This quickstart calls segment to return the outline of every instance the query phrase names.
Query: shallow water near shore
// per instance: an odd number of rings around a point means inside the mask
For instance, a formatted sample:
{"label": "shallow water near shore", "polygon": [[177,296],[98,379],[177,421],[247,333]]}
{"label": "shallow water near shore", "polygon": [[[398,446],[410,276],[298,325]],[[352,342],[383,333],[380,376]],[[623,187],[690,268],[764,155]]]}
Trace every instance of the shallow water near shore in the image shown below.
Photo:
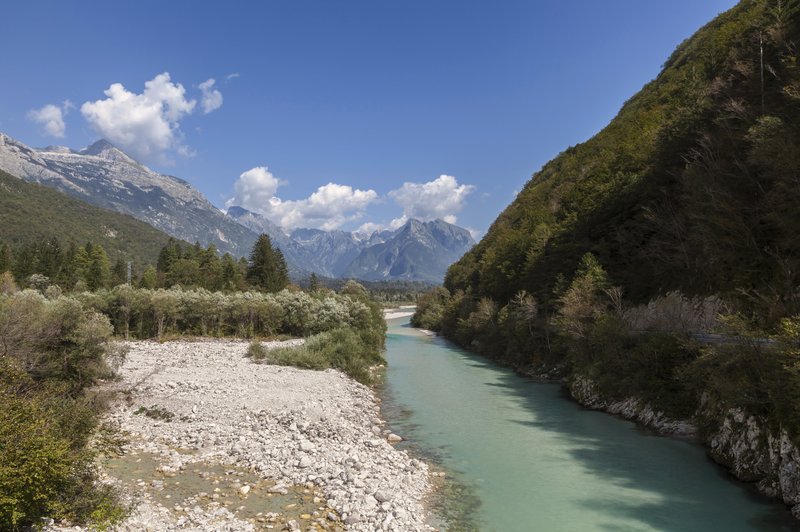
{"label": "shallow water near shore", "polygon": [[634,423],[582,408],[568,398],[559,385],[535,383],[479,356],[466,352],[441,338],[428,336],[410,327],[407,317],[388,321],[387,352],[388,367],[384,389],[384,414],[393,430],[407,439],[404,443],[449,472],[441,503],[453,510],[445,513],[451,530],[472,529],[506,531],[668,530],[681,531],[748,531],[797,530],[800,525],[785,508],[758,495],[753,487],[736,481],[707,458],[701,445],[659,436],[637,427]]}
{"label": "shallow water near shore", "polygon": [[[132,452],[119,456],[108,458],[104,461],[104,468],[109,475],[117,479],[128,489],[134,491],[138,489],[140,496],[145,492],[157,503],[171,509],[178,516],[191,507],[197,505],[204,507],[213,506],[226,508],[239,518],[251,522],[257,530],[271,530],[277,526],[281,527],[292,518],[304,522],[304,515],[309,516],[322,509],[309,490],[299,486],[288,486],[286,494],[269,492],[274,482],[262,479],[250,471],[234,466],[203,462],[194,463],[184,469],[166,475],[159,470],[160,460],[152,454],[141,452]],[[330,530],[342,530],[341,526],[333,522]],[[240,493],[240,488],[246,485],[250,490],[245,494]],[[269,521],[265,514],[274,515]]]}

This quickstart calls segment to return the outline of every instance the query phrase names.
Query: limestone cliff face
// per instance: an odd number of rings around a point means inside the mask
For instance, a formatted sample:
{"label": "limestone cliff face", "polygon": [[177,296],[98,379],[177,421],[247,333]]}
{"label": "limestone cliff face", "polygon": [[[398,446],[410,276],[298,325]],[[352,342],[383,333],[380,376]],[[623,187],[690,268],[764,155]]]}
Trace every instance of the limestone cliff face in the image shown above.
{"label": "limestone cliff face", "polygon": [[729,469],[734,476],[744,481],[756,483],[759,490],[766,495],[780,500],[792,508],[793,515],[800,520],[800,446],[783,430],[772,430],[765,419],[747,413],[741,409],[714,405],[705,396],[692,421],[671,419],[661,412],[633,396],[620,401],[611,401],[601,396],[594,381],[581,376],[575,376],[567,382],[568,391],[576,401],[589,408],[606,411],[640,423],[663,434],[688,437],[698,435],[695,422],[705,427],[700,438],[707,447],[709,456],[718,463]]}
{"label": "limestone cliff face", "polygon": [[728,468],[739,479],[756,483],[761,492],[778,499],[791,506],[794,516],[800,519],[800,449],[797,442],[792,440],[785,430],[775,430],[770,428],[765,419],[751,415],[738,408],[704,410],[705,401],[697,413],[712,422],[716,422],[716,428],[705,439],[711,458]]}
{"label": "limestone cliff face", "polygon": [[591,409],[602,410],[642,424],[657,431],[662,434],[684,437],[694,437],[697,431],[695,425],[687,420],[678,420],[670,418],[665,414],[639,399],[632,397],[619,401],[610,401],[603,397],[599,392],[594,382],[587,378],[580,376],[572,377],[567,385],[571,395],[578,403]]}

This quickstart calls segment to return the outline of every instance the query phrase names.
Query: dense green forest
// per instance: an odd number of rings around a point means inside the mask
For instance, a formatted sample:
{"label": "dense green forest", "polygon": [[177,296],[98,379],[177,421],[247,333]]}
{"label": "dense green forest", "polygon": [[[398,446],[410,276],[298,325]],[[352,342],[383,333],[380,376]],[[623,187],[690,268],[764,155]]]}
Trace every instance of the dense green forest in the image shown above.
{"label": "dense green forest", "polygon": [[[414,324],[440,331],[465,346],[517,366],[561,376],[588,375],[607,397],[639,396],[676,417],[692,416],[702,395],[709,405],[740,406],[800,436],[800,217],[797,210],[800,203],[800,2],[783,0],[745,0],[698,31],[668,58],[660,75],[624,104],[617,117],[593,138],[560,154],[537,172],[495,222],[481,242],[449,269],[444,286],[422,297]],[[703,338],[708,333],[721,333],[715,342]]]}
{"label": "dense green forest", "polygon": [[160,249],[168,242],[169,236],[147,224],[129,216],[93,206],[48,187],[32,184],[0,171],[0,242],[4,242],[16,250],[33,243],[48,242],[54,239],[67,249],[71,243],[80,244],[91,242],[102,247],[113,264],[116,260],[133,261],[136,266],[155,263]]}

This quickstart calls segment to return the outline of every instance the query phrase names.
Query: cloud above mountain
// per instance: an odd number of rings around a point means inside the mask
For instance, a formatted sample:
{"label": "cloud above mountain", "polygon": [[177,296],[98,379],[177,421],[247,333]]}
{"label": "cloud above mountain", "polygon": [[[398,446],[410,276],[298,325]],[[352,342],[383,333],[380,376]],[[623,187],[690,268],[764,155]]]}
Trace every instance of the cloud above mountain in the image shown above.
{"label": "cloud above mountain", "polygon": [[467,196],[476,188],[471,185],[459,184],[455,177],[447,175],[440,175],[437,179],[424,183],[405,182],[400,188],[390,191],[388,196],[396,202],[403,210],[403,217],[393,220],[389,227],[402,225],[407,219],[414,218],[425,221],[437,219],[442,219],[449,223],[455,223],[457,219],[456,214],[464,208]]}
{"label": "cloud above mountain", "polygon": [[321,186],[307,198],[298,200],[284,200],[277,196],[278,187],[287,183],[275,177],[266,167],[255,167],[241,174],[234,186],[235,196],[227,201],[227,206],[237,205],[263,215],[273,222],[287,229],[310,227],[328,230],[337,229],[346,223],[362,218],[367,206],[378,200],[378,194],[373,190],[364,190],[354,189],[350,186],[331,183]]}
{"label": "cloud above mountain", "polygon": [[223,103],[223,97],[221,92],[214,88],[215,82],[215,78],[209,78],[209,79],[199,84],[202,95],[201,100],[201,106],[205,115],[220,108]]}
{"label": "cloud above mountain", "polygon": [[68,99],[62,106],[57,106],[52,104],[48,104],[39,109],[33,109],[28,112],[28,118],[43,127],[44,134],[62,139],[65,135],[66,127],[64,116],[72,106]]}
{"label": "cloud above mountain", "polygon": [[[183,143],[183,135],[180,129],[180,120],[193,112],[197,104],[196,100],[187,98],[185,89],[182,84],[173,82],[168,72],[164,72],[145,82],[143,93],[136,93],[128,90],[120,83],[113,83],[104,93],[107,98],[94,101],[87,101],[81,107],[81,114],[99,134],[140,160],[166,162],[168,152],[173,151],[184,156],[192,155],[191,149]],[[204,109],[214,110],[222,104],[222,95],[213,86],[213,78],[200,85],[203,94],[202,105]]]}

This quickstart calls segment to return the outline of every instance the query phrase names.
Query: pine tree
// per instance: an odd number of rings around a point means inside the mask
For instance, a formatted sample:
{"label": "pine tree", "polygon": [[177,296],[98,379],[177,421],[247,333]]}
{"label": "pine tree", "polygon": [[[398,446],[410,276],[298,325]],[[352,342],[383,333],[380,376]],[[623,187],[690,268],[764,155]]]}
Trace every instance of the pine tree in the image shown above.
{"label": "pine tree", "polygon": [[165,273],[169,272],[173,263],[181,257],[182,252],[180,244],[174,238],[170,238],[166,245],[161,250],[157,262],[157,271],[161,273]]}
{"label": "pine tree", "polygon": [[309,291],[313,293],[314,292],[320,289],[320,284],[317,275],[314,273],[312,273],[309,280]]}
{"label": "pine tree", "polygon": [[86,275],[87,275],[91,259],[86,247],[87,246],[77,247],[75,252],[71,267],[74,277],[74,283],[81,280],[86,281]]}
{"label": "pine tree", "polygon": [[140,284],[141,288],[151,289],[155,289],[158,285],[158,275],[156,269],[152,265],[148,265],[142,274],[142,276]]}
{"label": "pine tree", "polygon": [[201,277],[201,283],[204,288],[211,290],[219,290],[222,286],[221,280],[222,274],[222,267],[217,247],[210,243],[207,248],[202,251],[199,259],[200,263]]}
{"label": "pine tree", "polygon": [[125,284],[127,281],[127,265],[123,258],[119,257],[116,261],[112,269],[112,282],[114,286]]}
{"label": "pine tree", "polygon": [[288,283],[288,269],[282,253],[279,249],[273,248],[270,237],[262,233],[257,240],[251,252],[247,272],[247,280],[254,286],[269,292],[276,292],[285,288]]}
{"label": "pine tree", "polygon": [[51,279],[56,279],[62,268],[64,257],[63,251],[57,238],[53,237],[48,241],[42,244],[39,248],[36,268],[37,272],[46,276]]}
{"label": "pine tree", "polygon": [[12,251],[10,245],[3,243],[0,247],[0,274],[13,269],[14,261]]}
{"label": "pine tree", "polygon": [[229,253],[225,253],[221,260],[220,288],[224,290],[237,290],[242,283],[242,276],[240,266],[234,258]]}
{"label": "pine tree", "polygon": [[86,282],[89,289],[94,290],[107,287],[111,278],[111,269],[109,259],[103,247],[99,245],[94,245],[90,257],[90,261],[86,273]]}

